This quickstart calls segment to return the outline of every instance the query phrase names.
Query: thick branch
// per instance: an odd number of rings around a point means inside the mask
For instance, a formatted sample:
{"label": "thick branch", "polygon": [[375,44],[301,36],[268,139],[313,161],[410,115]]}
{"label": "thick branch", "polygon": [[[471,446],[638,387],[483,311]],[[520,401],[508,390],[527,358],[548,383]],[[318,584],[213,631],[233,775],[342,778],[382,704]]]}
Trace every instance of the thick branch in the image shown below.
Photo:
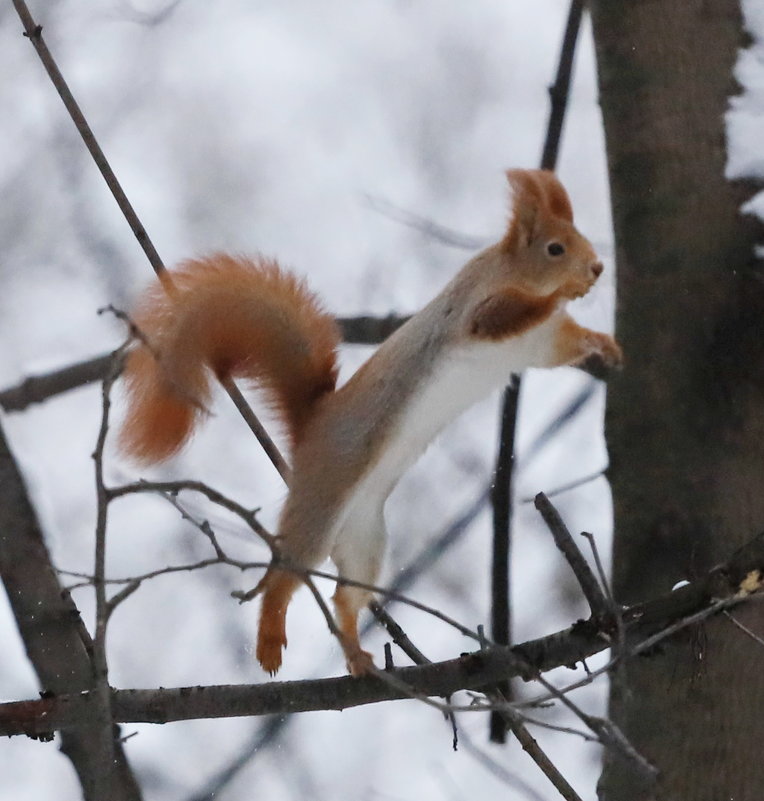
{"label": "thick branch", "polygon": [[[236,686],[216,686],[147,690],[112,690],[112,706],[116,721],[163,723],[178,720],[289,713],[322,710],[339,710],[361,705],[405,698],[411,696],[373,677],[361,678],[342,677],[325,679]],[[479,690],[516,675],[527,679],[529,674],[574,664],[609,647],[609,637],[591,620],[578,622],[566,630],[512,647],[493,647],[439,663],[396,669],[390,673],[420,695],[443,697],[462,689]],[[730,560],[691,585],[623,611],[626,654],[640,650],[646,641],[652,647],[663,637],[668,637],[708,616],[761,591],[764,574],[764,532],[735,553]],[[86,724],[92,717],[94,694],[84,693],[0,705],[0,735],[43,734]]]}

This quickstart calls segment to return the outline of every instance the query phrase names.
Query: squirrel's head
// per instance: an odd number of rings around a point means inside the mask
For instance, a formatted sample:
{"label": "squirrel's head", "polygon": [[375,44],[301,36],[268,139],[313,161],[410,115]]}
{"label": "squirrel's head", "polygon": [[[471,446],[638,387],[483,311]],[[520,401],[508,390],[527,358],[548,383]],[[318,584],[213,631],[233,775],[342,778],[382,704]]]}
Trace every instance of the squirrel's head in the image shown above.
{"label": "squirrel's head", "polygon": [[556,291],[565,298],[575,298],[586,294],[602,272],[603,266],[590,243],[574,226],[572,208],[567,192],[552,171],[513,169],[506,172],[512,192],[512,215],[506,235],[500,244],[501,250],[512,258],[512,284],[537,295],[548,295]]}

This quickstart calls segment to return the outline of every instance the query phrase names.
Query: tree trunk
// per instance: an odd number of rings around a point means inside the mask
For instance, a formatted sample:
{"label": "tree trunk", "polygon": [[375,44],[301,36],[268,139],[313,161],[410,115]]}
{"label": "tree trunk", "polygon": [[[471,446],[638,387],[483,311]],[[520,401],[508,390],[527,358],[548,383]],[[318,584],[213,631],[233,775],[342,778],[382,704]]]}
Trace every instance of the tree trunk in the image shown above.
{"label": "tree trunk", "polygon": [[[63,592],[51,563],[39,524],[14,458],[0,426],[0,576],[28,656],[39,679],[43,693],[58,696],[92,691],[94,686],[93,668],[78,610],[67,593]],[[125,756],[118,727],[111,724],[107,713],[106,725],[99,725],[96,714],[89,726],[62,732],[61,749],[71,760],[82,786],[84,801],[141,801],[142,795]],[[108,750],[113,761],[105,766],[102,754]]]}
{"label": "tree trunk", "polygon": [[[724,114],[736,87],[731,73],[744,38],[739,6],[729,0],[594,0],[592,9],[613,203],[618,275],[617,335],[626,352],[626,369],[611,382],[607,423],[615,513],[613,584],[618,601],[628,603],[661,593],[680,580],[705,571],[764,526],[764,283],[753,253],[760,225],[738,213],[751,188],[727,183]],[[613,680],[609,713],[638,749],[661,769],[657,787],[640,787],[625,767],[607,757],[599,788],[602,801],[759,801],[764,795],[764,719],[758,703],[764,696],[764,649],[722,617],[648,657],[631,661]],[[754,603],[735,616],[764,636],[764,608]]]}

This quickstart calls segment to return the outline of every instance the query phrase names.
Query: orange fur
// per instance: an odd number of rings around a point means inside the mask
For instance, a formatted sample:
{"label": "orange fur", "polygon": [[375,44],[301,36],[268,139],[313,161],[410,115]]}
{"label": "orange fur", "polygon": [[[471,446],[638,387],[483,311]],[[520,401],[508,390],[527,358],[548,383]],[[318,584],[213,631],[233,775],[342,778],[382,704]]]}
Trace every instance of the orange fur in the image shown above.
{"label": "orange fur", "polygon": [[296,276],[281,270],[275,262],[218,255],[204,259],[185,262],[172,276],[174,290],[169,294],[158,281],[146,295],[134,318],[148,345],[142,343],[129,357],[125,374],[130,411],[121,433],[121,448],[136,459],[145,462],[161,461],[176,452],[187,440],[199,415],[204,411],[210,395],[210,370],[218,377],[243,377],[261,387],[287,427],[292,446],[298,443],[316,400],[335,387],[337,371],[335,350],[340,336],[333,318],[323,311],[318,300]]}
{"label": "orange fur", "polygon": [[555,293],[540,297],[520,290],[508,288],[489,297],[477,307],[471,322],[471,333],[478,338],[495,340],[519,335],[539,324],[554,312],[559,302],[559,298]]}
{"label": "orange fur", "polygon": [[178,396],[162,375],[161,368],[146,346],[132,351],[128,357],[125,369],[127,391],[131,401],[120,435],[120,446],[138,461],[145,463],[162,460],[171,456],[190,435],[197,416],[197,407]]}
{"label": "orange fur", "polygon": [[373,672],[374,666],[371,654],[361,648],[358,632],[358,616],[360,612],[368,603],[371,598],[371,593],[356,587],[339,585],[333,597],[339,629],[342,636],[342,646],[344,651],[349,672],[354,676],[362,676]]}
{"label": "orange fur", "polygon": [[513,251],[524,242],[530,242],[537,233],[540,225],[552,219],[557,219],[572,224],[573,220],[572,206],[566,191],[553,172],[546,170],[535,170],[513,169],[507,171],[506,175],[513,189],[512,198],[512,219],[504,240],[505,250]]}
{"label": "orange fur", "polygon": [[[122,448],[143,462],[160,461],[177,451],[186,441],[209,403],[211,378],[244,377],[263,389],[289,433],[293,450],[290,490],[278,526],[278,546],[283,562],[273,564],[257,588],[263,590],[257,649],[259,663],[272,675],[279,669],[286,644],[286,612],[292,596],[301,583],[300,570],[313,568],[330,556],[344,577],[368,585],[376,581],[384,547],[383,503],[399,478],[437,432],[485,391],[505,380],[510,362],[513,370],[576,363],[593,358],[613,367],[621,362],[620,348],[611,337],[581,328],[565,313],[564,302],[587,293],[603,270],[590,243],[574,228],[572,208],[564,188],[550,171],[510,170],[507,174],[512,191],[512,217],[503,238],[471,259],[437,297],[399,329],[339,391],[335,393],[338,328],[303,282],[271,262],[220,255],[187,263],[149,289],[134,318],[146,341],[131,352],[126,367],[129,412],[121,434]],[[357,676],[373,670],[372,657],[360,647],[356,619],[372,593],[344,584],[333,595],[341,641],[350,671]],[[538,337],[524,336],[539,327]]]}
{"label": "orange fur", "polygon": [[300,579],[293,573],[271,568],[263,580],[262,585],[264,589],[257,640],[256,656],[263,669],[272,675],[279,670],[282,660],[282,650],[287,646],[286,629],[286,616],[287,608],[292,596],[300,583]]}
{"label": "orange fur", "polygon": [[568,316],[561,320],[557,333],[555,344],[555,358],[561,364],[581,364],[590,359],[598,360],[604,366],[608,368],[616,368],[621,366],[623,361],[623,355],[620,347],[613,338],[606,334],[590,330],[581,326]]}

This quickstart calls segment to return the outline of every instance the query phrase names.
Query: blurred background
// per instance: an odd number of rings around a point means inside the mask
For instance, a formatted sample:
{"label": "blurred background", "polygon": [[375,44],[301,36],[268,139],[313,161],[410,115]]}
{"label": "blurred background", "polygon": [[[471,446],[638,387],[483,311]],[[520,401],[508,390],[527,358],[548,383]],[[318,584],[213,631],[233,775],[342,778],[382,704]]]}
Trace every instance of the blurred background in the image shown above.
{"label": "blurred background", "polygon": [[[444,3],[433,0],[293,1],[150,2],[59,0],[31,5],[57,62],[165,263],[217,250],[273,256],[306,277],[336,315],[410,313],[424,304],[476,250],[500,237],[509,210],[504,168],[538,167],[568,3],[564,1]],[[8,3],[0,9],[0,279],[0,387],[114,349],[125,339],[123,324],[97,310],[109,303],[126,310],[154,275],[98,173]],[[127,753],[148,800],[365,799],[551,798],[554,792],[516,743],[489,744],[486,714],[459,713],[459,749],[453,752],[451,728],[439,713],[413,700],[281,719],[242,719],[124,726]],[[521,398],[513,571],[514,637],[520,641],[562,629],[587,611],[576,585],[527,497],[596,476],[554,499],[572,531],[591,530],[606,560],[611,529],[602,430],[604,387],[574,369],[529,373]],[[387,507],[390,546],[383,581],[389,584],[424,553],[430,562],[404,592],[474,628],[489,621],[491,529],[486,495],[496,455],[499,395],[474,408],[446,431],[396,489]],[[229,592],[253,586],[259,575],[218,568],[155,578],[118,607],[109,628],[110,684],[122,688],[268,682],[252,656],[257,604],[239,606]],[[54,562],[62,570],[92,573],[95,506],[92,454],[101,413],[100,387],[92,385],[2,418],[41,519]],[[570,308],[579,322],[612,331],[614,265],[605,162],[590,29],[584,18],[557,171],[572,197],[578,228],[594,242],[607,268],[595,290]],[[139,472],[107,446],[107,481],[112,484],[148,477],[200,479],[261,513],[262,523],[273,526],[285,490],[227,397],[220,394],[208,424],[185,452],[159,469]],[[210,544],[162,498],[134,497],[111,505],[108,535],[108,576],[119,578],[208,556]],[[81,797],[73,769],[55,745],[15,737],[0,744],[0,799],[69,801]],[[289,613],[289,648],[279,680],[344,674],[343,659],[311,597],[301,592]],[[599,769],[599,748],[572,734],[533,728],[538,740],[582,796],[591,798]],[[36,697],[39,689],[3,597],[0,601],[0,695],[10,700]],[[394,603],[389,609],[429,659],[450,658],[474,646],[425,614]],[[211,522],[227,551],[248,560],[266,559],[266,550],[232,519],[192,498],[186,508]],[[458,247],[400,221],[416,214],[462,235]],[[597,682],[572,696],[587,712],[602,714],[607,686]],[[343,380],[370,354],[370,347],[343,347]],[[582,391],[588,399],[551,439],[544,434]],[[90,626],[93,613],[92,589],[81,588],[73,596]],[[375,625],[364,640],[381,663],[385,634]],[[534,714],[552,725],[575,725],[557,706]],[[468,520],[445,548],[432,545],[466,513]],[[564,685],[579,675],[563,669],[552,676]],[[518,697],[534,695],[534,687],[516,686]],[[118,387],[114,422],[122,415]]]}

